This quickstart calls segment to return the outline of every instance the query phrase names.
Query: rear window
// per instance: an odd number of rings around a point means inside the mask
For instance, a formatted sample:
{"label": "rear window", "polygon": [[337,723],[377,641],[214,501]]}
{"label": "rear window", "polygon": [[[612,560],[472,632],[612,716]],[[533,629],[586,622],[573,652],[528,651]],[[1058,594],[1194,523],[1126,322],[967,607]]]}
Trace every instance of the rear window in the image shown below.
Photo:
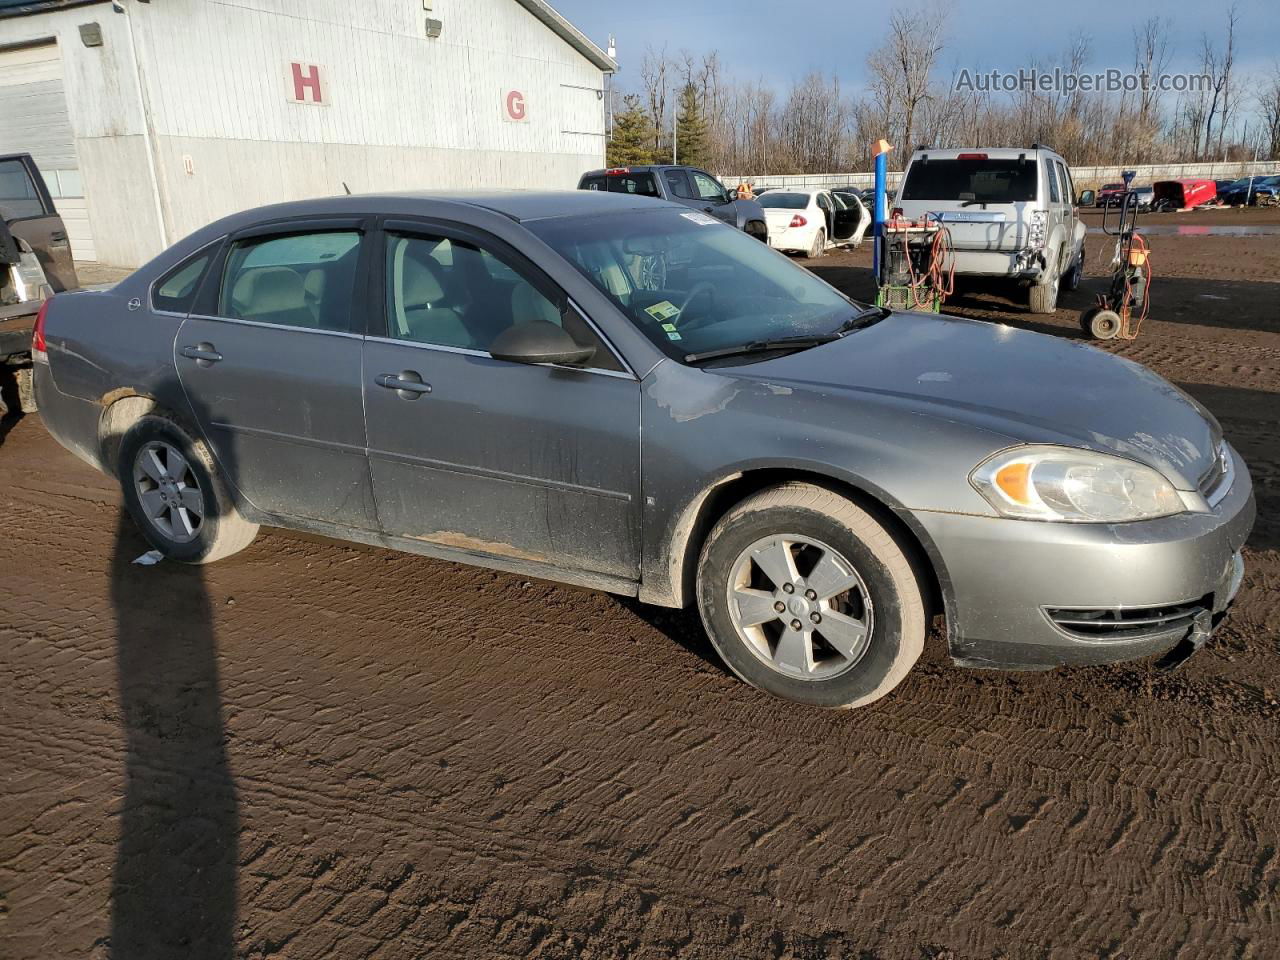
{"label": "rear window", "polygon": [[809,194],[772,192],[763,196],[758,197],[758,201],[763,208],[795,209],[805,209],[809,205]]}
{"label": "rear window", "polygon": [[650,172],[587,177],[581,182],[580,189],[622,193],[655,197],[659,196],[654,177]]}
{"label": "rear window", "polygon": [[975,201],[983,203],[1008,203],[1034,201],[1037,194],[1037,167],[1034,160],[989,159],[934,159],[913,162],[907,175],[902,194],[902,200]]}

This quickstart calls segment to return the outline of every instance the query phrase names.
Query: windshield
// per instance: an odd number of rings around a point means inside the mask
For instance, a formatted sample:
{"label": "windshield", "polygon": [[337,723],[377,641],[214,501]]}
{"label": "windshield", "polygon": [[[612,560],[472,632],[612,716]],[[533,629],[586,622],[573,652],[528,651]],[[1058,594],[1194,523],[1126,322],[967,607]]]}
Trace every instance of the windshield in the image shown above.
{"label": "windshield", "polygon": [[902,194],[902,200],[928,200],[975,201],[983,203],[1007,203],[1035,201],[1037,189],[1037,165],[1031,160],[984,158],[980,159],[927,159],[913,162],[907,175]]}
{"label": "windshield", "polygon": [[809,203],[809,195],[798,193],[785,193],[772,192],[757,199],[760,205],[765,208],[796,209],[806,209]]}
{"label": "windshield", "polygon": [[529,222],[526,226],[574,266],[666,354],[678,358],[764,340],[829,335],[861,308],[836,290],[763,243],[704,214],[663,209],[620,216],[560,218]]}

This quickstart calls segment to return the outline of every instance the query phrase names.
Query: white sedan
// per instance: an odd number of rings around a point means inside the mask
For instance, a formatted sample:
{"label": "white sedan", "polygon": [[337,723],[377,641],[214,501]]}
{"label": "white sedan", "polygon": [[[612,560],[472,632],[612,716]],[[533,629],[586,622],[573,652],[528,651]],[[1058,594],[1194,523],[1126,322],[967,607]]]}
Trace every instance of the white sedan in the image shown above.
{"label": "white sedan", "polygon": [[781,188],[770,190],[757,198],[764,209],[768,226],[770,246],[785,252],[802,253],[816,259],[833,247],[859,245],[870,223],[869,212],[859,199],[847,193],[848,202],[823,189],[800,189]]}

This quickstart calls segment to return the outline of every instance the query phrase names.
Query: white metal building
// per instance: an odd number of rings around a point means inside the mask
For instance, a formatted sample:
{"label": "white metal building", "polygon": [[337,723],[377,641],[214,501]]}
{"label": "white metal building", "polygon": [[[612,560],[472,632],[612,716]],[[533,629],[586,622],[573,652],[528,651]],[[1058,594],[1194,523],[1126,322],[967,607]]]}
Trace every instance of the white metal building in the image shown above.
{"label": "white metal building", "polygon": [[605,141],[605,76],[617,68],[611,59],[542,0],[0,0],[0,153],[32,152],[68,225],[76,258],[136,266],[182,236],[225,213],[281,200],[350,192],[471,187],[574,187],[582,170],[602,166]]}

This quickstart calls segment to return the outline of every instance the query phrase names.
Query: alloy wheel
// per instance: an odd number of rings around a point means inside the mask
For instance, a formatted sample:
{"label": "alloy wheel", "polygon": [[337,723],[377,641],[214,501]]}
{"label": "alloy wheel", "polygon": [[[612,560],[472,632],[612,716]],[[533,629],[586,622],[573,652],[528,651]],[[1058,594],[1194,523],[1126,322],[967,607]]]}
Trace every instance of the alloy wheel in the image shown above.
{"label": "alloy wheel", "polygon": [[754,655],[772,669],[788,677],[810,681],[829,680],[853,668],[869,649],[874,623],[873,605],[866,585],[847,558],[822,541],[795,535],[776,535],[756,541],[740,554],[731,570],[727,589],[728,613],[740,639]]}
{"label": "alloy wheel", "polygon": [[164,441],[151,441],[142,446],[135,457],[133,473],[135,488],[143,513],[159,533],[175,543],[189,543],[199,536],[205,520],[205,497],[186,457],[174,446]]}

